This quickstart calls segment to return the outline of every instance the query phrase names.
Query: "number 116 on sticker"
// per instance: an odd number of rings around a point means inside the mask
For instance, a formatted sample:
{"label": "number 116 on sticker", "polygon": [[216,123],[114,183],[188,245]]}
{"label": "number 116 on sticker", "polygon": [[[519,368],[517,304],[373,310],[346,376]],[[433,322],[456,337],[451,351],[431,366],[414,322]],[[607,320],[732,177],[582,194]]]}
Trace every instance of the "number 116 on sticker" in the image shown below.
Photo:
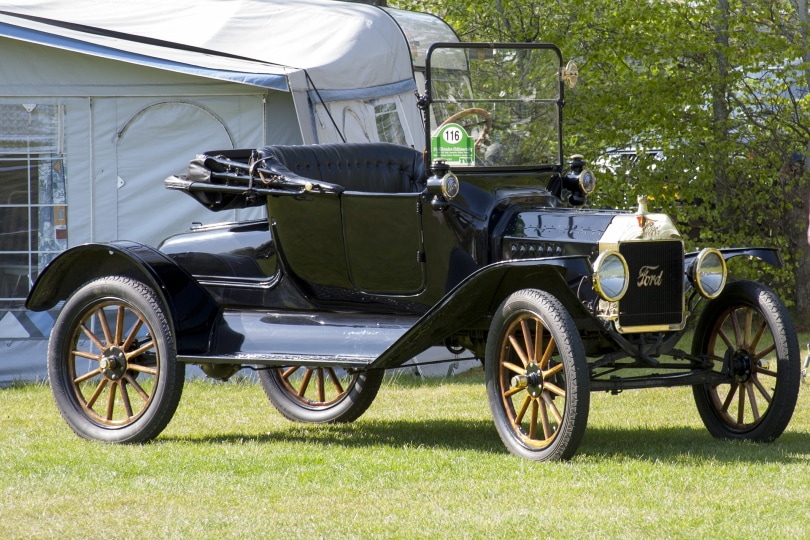
{"label": "number 116 on sticker", "polygon": [[463,137],[462,130],[457,127],[448,127],[443,133],[443,138],[446,143],[452,144],[456,144],[462,141]]}

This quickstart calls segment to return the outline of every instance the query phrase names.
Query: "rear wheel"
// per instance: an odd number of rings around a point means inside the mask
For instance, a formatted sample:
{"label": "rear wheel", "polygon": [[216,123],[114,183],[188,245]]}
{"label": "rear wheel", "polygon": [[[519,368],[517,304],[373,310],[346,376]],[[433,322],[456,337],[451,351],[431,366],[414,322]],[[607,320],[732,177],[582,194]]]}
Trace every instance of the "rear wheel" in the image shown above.
{"label": "rear wheel", "polygon": [[729,376],[729,382],[693,386],[693,390],[697,408],[704,423],[711,434],[717,438],[769,441],[781,435],[791,418],[797,401],[801,376],[801,363],[797,337],[786,308],[774,293],[765,286],[749,281],[737,281],[729,284],[720,296],[708,303],[700,317],[696,330],[692,348],[694,354],[704,354]]}
{"label": "rear wheel", "polygon": [[337,423],[354,421],[364,413],[374,400],[379,389],[384,375],[384,370],[351,371],[330,367],[316,367],[294,366],[259,370],[259,379],[266,394],[273,405],[285,418],[294,421],[310,423]]}
{"label": "rear wheel", "polygon": [[162,303],[153,290],[137,280],[119,276],[112,276],[90,282],[79,289],[66,302],[54,325],[49,343],[48,368],[51,387],[58,408],[65,421],[80,437],[114,443],[135,443],[147,441],[157,436],[169,422],[179,402],[184,382],[185,365],[177,362],[173,336]]}
{"label": "rear wheel", "polygon": [[485,363],[487,393],[496,428],[504,444],[511,453],[531,460],[546,461],[568,459],[574,455],[585,431],[589,410],[589,383],[585,351],[573,320],[557,299],[546,292],[535,290],[522,290],[511,295],[499,307],[489,331]]}

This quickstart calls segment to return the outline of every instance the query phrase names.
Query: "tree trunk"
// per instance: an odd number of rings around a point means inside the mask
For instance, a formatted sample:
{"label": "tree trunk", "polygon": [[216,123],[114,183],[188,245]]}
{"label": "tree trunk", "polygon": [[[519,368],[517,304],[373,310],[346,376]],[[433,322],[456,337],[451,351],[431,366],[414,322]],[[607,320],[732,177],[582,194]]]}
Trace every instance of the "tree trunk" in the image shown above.
{"label": "tree trunk", "polygon": [[[796,224],[792,231],[790,242],[795,254],[796,261],[795,272],[795,322],[797,327],[804,329],[810,328],[810,278],[810,245],[810,229],[808,225],[808,211],[810,211],[810,155],[810,144],[804,152],[804,161],[801,173],[796,176],[795,206],[790,216],[791,222]],[[807,0],[798,0],[797,5],[803,56],[804,66],[810,65],[810,42],[808,38],[808,9]],[[805,83],[810,89],[810,70],[805,69],[804,76]]]}
{"label": "tree trunk", "polygon": [[718,208],[722,208],[722,202],[734,196],[729,184],[728,173],[728,149],[729,125],[728,87],[729,67],[726,52],[729,46],[729,17],[730,9],[728,0],[718,0],[715,13],[714,41],[715,45],[715,57],[717,72],[711,86],[711,101],[713,120],[713,135],[714,143],[711,147],[716,198],[718,204]]}

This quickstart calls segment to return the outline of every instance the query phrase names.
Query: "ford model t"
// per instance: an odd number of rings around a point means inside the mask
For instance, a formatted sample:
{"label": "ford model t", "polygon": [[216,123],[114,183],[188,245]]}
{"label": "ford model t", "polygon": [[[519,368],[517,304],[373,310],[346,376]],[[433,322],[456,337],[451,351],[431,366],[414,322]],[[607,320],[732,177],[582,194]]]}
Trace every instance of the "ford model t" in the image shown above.
{"label": "ford model t", "polygon": [[[166,187],[186,193],[211,210],[266,205],[267,220],[199,227],[166,239],[158,249],[127,241],[79,246],[64,252],[43,271],[27,301],[28,308],[43,311],[65,301],[49,342],[48,370],[55,400],[67,424],[82,437],[120,444],[154,439],[170,421],[181,395],[186,364],[197,364],[211,377],[226,379],[243,367],[254,367],[270,401],[283,416],[301,422],[348,422],[356,419],[371,405],[386,371],[439,344],[457,353],[465,349],[484,362],[487,394],[497,430],[509,452],[534,460],[566,459],[574,455],[587,424],[590,392],[691,385],[699,414],[712,436],[767,441],[780,436],[793,414],[801,380],[797,338],[785,307],[769,288],[751,281],[727,281],[727,259],[740,256],[780,265],[779,254],[768,248],[703,249],[685,253],[684,241],[671,217],[650,211],[643,196],[634,210],[593,210],[586,201],[596,182],[581,155],[564,158],[561,132],[564,85],[576,82],[576,66],[563,66],[560,51],[552,45],[435,44],[428,55],[426,91],[420,99],[426,129],[425,152],[385,143],[288,146],[208,152],[191,161],[187,174],[166,179]],[[688,326],[694,332],[690,351],[676,348]]]}

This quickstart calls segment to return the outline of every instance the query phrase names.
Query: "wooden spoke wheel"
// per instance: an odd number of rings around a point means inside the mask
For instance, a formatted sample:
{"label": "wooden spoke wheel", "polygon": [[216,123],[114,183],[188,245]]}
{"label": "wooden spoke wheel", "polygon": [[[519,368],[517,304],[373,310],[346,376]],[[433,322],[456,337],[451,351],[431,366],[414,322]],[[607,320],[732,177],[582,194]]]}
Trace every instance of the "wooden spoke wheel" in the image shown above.
{"label": "wooden spoke wheel", "polygon": [[798,396],[801,374],[800,356],[796,334],[786,309],[773,292],[764,286],[750,281],[731,282],[719,297],[708,304],[701,315],[695,334],[693,349],[694,354],[706,354],[716,368],[728,376],[728,382],[694,386],[693,390],[698,410],[710,434],[720,438],[741,438],[759,441],[771,441],[782,433],[792,416]]}
{"label": "wooden spoke wheel", "polygon": [[575,452],[583,436],[589,411],[589,389],[584,349],[573,321],[559,301],[548,293],[535,290],[522,290],[508,297],[497,311],[489,332],[485,365],[488,397],[497,430],[507,449],[514,454],[533,460],[549,461],[570,458]]}
{"label": "wooden spoke wheel", "polygon": [[49,345],[48,368],[52,390],[58,407],[64,419],[77,434],[85,438],[110,442],[127,443],[147,441],[155,437],[165,428],[175,411],[182,392],[185,366],[176,362],[173,337],[165,314],[157,295],[143,283],[131,279],[116,276],[93,281],[80,288],[66,303],[55,323]]}
{"label": "wooden spoke wheel", "polygon": [[264,390],[274,407],[285,417],[294,421],[313,423],[326,423],[351,422],[363,414],[374,400],[381,384],[384,372],[379,370],[361,372],[357,371],[350,371],[335,367],[319,367],[291,366],[258,371],[259,377]]}

